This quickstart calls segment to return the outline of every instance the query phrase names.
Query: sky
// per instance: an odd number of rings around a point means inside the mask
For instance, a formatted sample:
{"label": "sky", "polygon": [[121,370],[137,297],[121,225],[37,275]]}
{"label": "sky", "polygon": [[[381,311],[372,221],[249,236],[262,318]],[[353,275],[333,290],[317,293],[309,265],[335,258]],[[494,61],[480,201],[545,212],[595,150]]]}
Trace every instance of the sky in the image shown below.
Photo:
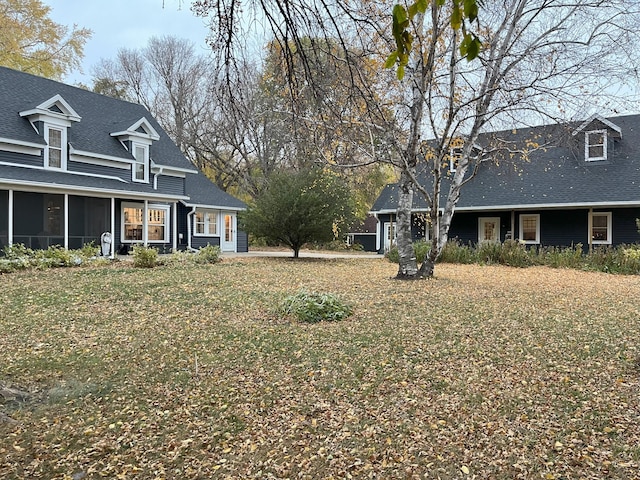
{"label": "sky", "polygon": [[114,59],[119,48],[143,49],[151,37],[169,35],[190,40],[195,46],[197,51],[207,52],[208,48],[205,41],[208,33],[205,19],[196,17],[190,10],[191,0],[41,0],[51,8],[49,15],[54,22],[70,27],[75,24],[80,28],[88,28],[94,32],[85,45],[81,71],[73,71],[63,79],[65,83],[73,84],[82,83],[88,86],[92,84],[91,69],[102,59]]}

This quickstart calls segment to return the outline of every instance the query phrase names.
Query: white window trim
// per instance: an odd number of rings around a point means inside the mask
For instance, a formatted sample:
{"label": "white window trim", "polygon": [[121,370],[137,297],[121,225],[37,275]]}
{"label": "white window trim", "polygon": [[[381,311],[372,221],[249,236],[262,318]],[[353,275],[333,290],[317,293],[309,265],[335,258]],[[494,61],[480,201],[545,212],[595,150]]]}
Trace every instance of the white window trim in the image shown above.
{"label": "white window trim", "polygon": [[[591,218],[589,223],[591,230],[588,234],[588,237],[591,241],[592,245],[612,245],[612,212],[591,212]],[[607,240],[596,240],[592,238],[593,234],[593,216],[603,216],[607,218]]]}
{"label": "white window trim", "polygon": [[[44,130],[45,141],[48,145],[44,150],[44,167],[48,169],[57,170],[67,170],[67,127],[54,124],[45,123]],[[61,132],[61,156],[60,167],[50,166],[49,163],[49,134],[50,130],[56,130]]]}
{"label": "white window trim", "polygon": [[500,225],[501,221],[500,217],[478,217],[478,243],[489,242],[491,240],[484,240],[484,234],[483,223],[488,221],[497,223],[497,238],[492,242],[500,242],[501,236]]}
{"label": "white window trim", "polygon": [[[594,130],[585,132],[585,161],[599,161],[607,159],[607,147],[608,141],[607,134],[607,130]],[[590,149],[588,148],[592,145],[589,140],[591,134],[598,135],[602,134],[603,140],[603,155],[596,157],[591,157],[589,154]],[[593,144],[593,146],[598,146],[601,144]]]}
{"label": "white window trim", "polygon": [[[142,240],[135,240],[125,239],[125,221],[124,208],[134,208],[143,210],[143,216],[144,214],[144,203],[133,203],[123,202],[121,205],[121,242],[127,244],[143,244],[145,236],[148,240],[147,243],[162,244],[169,243],[169,236],[171,207],[167,205],[149,204],[147,208],[147,216],[149,210],[165,210],[164,237],[162,240],[154,240],[148,239],[148,232],[146,236],[143,230]],[[143,223],[142,227],[144,231],[145,223],[143,218]],[[146,223],[148,230],[149,226],[148,219]]]}
{"label": "white window trim", "polygon": [[[521,214],[519,217],[519,239],[521,243],[528,244],[540,244],[540,214]],[[536,229],[535,240],[523,240],[524,232],[524,219],[532,217],[536,219]]]}
{"label": "white window trim", "polygon": [[449,153],[449,173],[455,173],[457,169],[457,164],[459,160],[462,156],[462,147],[457,147],[453,148],[450,148]]}
{"label": "white window trim", "polygon": [[[132,177],[132,181],[138,183],[149,183],[150,158],[149,151],[149,145],[142,143],[136,142],[132,142],[131,147],[131,154],[134,158],[131,168]],[[136,165],[142,163],[143,163],[144,167],[144,179],[136,179]],[[140,147],[144,149],[144,157],[145,157],[143,162],[139,162],[135,157],[136,148]]]}
{"label": "white window trim", "polygon": [[[197,233],[196,223],[196,215],[193,215],[193,227],[194,237],[220,237],[220,216],[221,218],[220,212],[216,210],[204,209],[196,209],[196,213],[203,213],[205,216],[205,233]],[[207,220],[208,217],[207,214],[213,214],[215,217],[216,233],[212,234],[206,233],[210,224]]]}

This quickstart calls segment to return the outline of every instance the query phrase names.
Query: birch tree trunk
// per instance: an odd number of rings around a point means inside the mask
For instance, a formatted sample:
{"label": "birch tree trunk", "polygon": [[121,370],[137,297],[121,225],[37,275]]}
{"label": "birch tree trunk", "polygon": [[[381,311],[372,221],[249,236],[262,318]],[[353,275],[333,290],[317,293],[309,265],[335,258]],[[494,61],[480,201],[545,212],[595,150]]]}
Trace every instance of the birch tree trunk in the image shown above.
{"label": "birch tree trunk", "polygon": [[418,273],[418,267],[414,248],[412,240],[411,223],[411,216],[414,192],[411,178],[404,169],[401,174],[399,188],[399,198],[396,223],[397,245],[399,257],[399,267],[396,279],[409,279],[416,278]]}

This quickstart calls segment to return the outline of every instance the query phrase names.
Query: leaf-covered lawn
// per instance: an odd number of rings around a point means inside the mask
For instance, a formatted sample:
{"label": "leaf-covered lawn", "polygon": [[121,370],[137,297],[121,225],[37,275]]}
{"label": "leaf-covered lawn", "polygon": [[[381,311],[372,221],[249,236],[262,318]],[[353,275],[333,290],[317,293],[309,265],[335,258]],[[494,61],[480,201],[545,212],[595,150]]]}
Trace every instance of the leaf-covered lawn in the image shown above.
{"label": "leaf-covered lawn", "polygon": [[[0,438],[0,478],[82,479],[87,478],[187,479],[232,478],[464,478],[623,479],[640,477],[640,278],[552,269],[438,265],[434,281],[404,282],[393,281],[396,267],[382,260],[304,260],[244,258],[202,267],[162,267],[147,271],[118,266],[27,272],[0,276],[0,386],[30,392],[27,402],[0,396]],[[355,314],[346,321],[308,325],[277,317],[274,312],[280,300],[300,289],[336,293],[355,306]]]}

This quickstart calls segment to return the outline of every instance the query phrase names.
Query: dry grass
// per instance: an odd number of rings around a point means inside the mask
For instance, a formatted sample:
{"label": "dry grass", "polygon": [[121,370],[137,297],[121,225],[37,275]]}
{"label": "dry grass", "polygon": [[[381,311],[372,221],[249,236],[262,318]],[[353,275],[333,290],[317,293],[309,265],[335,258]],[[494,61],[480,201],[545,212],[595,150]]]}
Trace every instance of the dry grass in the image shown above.
{"label": "dry grass", "polygon": [[[433,281],[401,283],[392,279],[396,266],[381,260],[303,260],[229,259],[218,265],[137,270],[122,266],[22,273],[0,276],[0,385],[31,392],[28,402],[0,398],[0,410],[19,423],[0,422],[0,479],[159,478],[396,478],[561,479],[640,478],[640,410],[638,357],[640,353],[640,278],[565,270],[439,265]],[[337,293],[355,306],[355,315],[343,322],[311,325],[293,323],[272,313],[279,300],[300,289]]]}

